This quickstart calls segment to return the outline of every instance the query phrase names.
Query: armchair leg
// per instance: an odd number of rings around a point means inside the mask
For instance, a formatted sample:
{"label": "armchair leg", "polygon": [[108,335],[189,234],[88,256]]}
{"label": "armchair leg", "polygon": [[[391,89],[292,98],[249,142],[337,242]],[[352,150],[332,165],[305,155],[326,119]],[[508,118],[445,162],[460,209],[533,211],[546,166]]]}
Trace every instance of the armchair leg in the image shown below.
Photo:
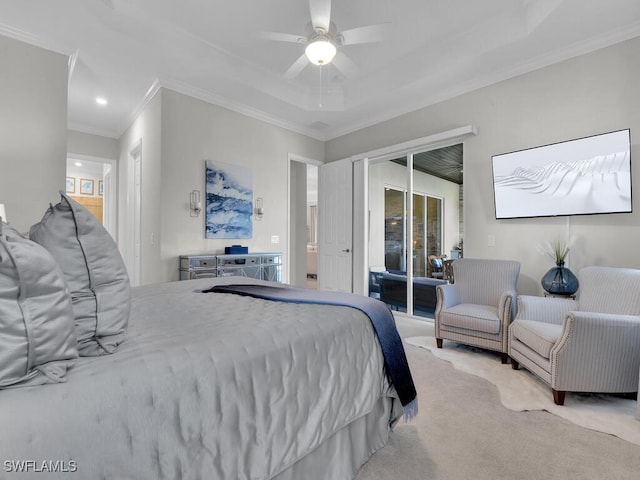
{"label": "armchair leg", "polygon": [[437,348],[441,348],[440,349],[443,347],[443,339],[439,338],[436,338],[436,342]]}
{"label": "armchair leg", "polygon": [[507,353],[503,352],[501,354],[501,363],[503,364],[507,364],[508,362],[508,357]]}
{"label": "armchair leg", "polygon": [[554,389],[552,389],[554,401],[555,404],[560,406],[564,405],[566,391],[558,391]]}
{"label": "armchair leg", "polygon": [[511,357],[511,361],[512,369],[515,370],[519,370],[520,366],[519,367],[519,362],[512,358]]}

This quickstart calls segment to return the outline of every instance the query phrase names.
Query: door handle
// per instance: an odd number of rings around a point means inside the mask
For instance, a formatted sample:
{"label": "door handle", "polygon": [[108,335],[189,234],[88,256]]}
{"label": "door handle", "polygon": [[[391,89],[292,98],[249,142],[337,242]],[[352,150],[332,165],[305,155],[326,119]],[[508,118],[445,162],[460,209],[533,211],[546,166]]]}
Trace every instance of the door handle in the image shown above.
{"label": "door handle", "polygon": [[348,253],[350,252],[350,250],[348,247],[347,249],[343,249],[342,251]]}

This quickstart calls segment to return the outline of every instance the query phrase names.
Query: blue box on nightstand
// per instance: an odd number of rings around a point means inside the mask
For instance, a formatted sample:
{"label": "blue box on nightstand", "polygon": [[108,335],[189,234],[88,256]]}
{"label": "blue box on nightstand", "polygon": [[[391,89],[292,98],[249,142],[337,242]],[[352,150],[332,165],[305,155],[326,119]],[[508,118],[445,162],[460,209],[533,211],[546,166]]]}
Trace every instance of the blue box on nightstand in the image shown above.
{"label": "blue box on nightstand", "polygon": [[225,254],[248,254],[248,247],[239,245],[233,245],[229,247],[225,247]]}

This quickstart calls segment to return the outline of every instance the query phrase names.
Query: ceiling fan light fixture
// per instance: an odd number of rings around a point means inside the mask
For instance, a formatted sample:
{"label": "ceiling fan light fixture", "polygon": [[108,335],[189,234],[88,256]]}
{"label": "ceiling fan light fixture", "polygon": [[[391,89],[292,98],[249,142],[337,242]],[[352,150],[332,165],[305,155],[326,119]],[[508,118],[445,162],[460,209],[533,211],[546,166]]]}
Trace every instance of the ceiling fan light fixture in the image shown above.
{"label": "ceiling fan light fixture", "polygon": [[310,62],[316,65],[325,65],[330,63],[336,54],[336,47],[332,42],[325,38],[320,38],[309,43],[305,50],[305,53]]}

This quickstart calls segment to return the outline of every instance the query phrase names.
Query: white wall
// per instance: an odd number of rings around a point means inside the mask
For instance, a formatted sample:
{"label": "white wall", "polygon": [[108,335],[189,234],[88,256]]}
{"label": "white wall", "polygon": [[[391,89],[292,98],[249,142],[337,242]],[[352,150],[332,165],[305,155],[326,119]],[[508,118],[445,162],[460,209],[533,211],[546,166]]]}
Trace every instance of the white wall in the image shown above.
{"label": "white wall", "polygon": [[[455,98],[327,142],[325,146],[327,162],[470,124],[478,127],[478,135],[467,139],[464,148],[464,237],[465,257],[516,259],[523,263],[518,288],[520,293],[541,294],[540,279],[553,264],[551,259],[540,255],[536,249],[545,241],[571,232],[577,242],[569,257],[568,265],[574,271],[591,264],[640,268],[640,256],[633,253],[640,239],[640,215],[636,194],[633,214],[600,215],[496,221],[494,212],[491,155],[627,128],[632,132],[631,160],[640,158],[637,138],[640,131],[640,97],[636,83],[640,75],[640,37],[632,40],[526,74]],[[640,169],[632,167],[633,183],[640,186]],[[495,246],[488,246],[489,235],[495,237]]]}
{"label": "white wall", "polygon": [[31,225],[40,221],[49,204],[59,202],[58,190],[65,190],[66,154],[67,91],[68,61],[67,57],[15,40],[0,36],[0,203],[6,204],[6,214],[13,227],[22,232],[28,231]]}
{"label": "white wall", "polygon": [[[370,220],[369,265],[373,267],[385,265],[384,237],[384,188],[388,186],[403,190],[407,190],[407,168],[391,162],[386,161],[369,166],[369,208],[371,212]],[[459,204],[458,185],[414,170],[414,192],[443,199],[444,229],[442,252],[448,254],[450,248],[458,239]]]}

